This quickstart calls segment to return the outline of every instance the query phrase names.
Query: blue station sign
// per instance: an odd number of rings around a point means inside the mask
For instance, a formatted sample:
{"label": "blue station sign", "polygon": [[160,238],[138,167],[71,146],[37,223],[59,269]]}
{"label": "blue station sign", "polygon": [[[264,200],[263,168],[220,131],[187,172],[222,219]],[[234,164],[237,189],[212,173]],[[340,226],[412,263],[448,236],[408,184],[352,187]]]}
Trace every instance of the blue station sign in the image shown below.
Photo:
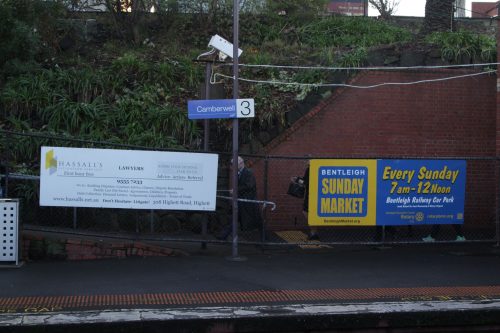
{"label": "blue station sign", "polygon": [[211,119],[234,118],[247,118],[254,117],[255,114],[254,109],[254,99],[224,99],[222,100],[194,100],[188,101],[188,118],[193,120],[200,119]]}

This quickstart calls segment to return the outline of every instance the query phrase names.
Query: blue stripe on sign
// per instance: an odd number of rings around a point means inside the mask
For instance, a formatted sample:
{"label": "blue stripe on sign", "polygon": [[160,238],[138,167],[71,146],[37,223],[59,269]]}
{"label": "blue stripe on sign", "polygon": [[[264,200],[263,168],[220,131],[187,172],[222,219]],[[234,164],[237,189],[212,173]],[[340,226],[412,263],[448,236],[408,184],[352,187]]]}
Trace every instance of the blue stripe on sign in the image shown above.
{"label": "blue stripe on sign", "polygon": [[236,118],[237,116],[236,101],[232,99],[225,100],[196,100],[188,101],[188,119],[208,119],[231,118]]}

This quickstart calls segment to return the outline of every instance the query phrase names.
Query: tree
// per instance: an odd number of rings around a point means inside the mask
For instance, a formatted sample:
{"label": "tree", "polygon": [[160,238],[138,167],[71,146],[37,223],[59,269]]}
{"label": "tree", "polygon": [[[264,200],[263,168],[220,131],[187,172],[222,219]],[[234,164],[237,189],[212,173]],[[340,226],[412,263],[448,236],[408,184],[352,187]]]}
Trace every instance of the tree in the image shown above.
{"label": "tree", "polygon": [[108,11],[112,13],[114,21],[119,33],[124,38],[128,40],[130,39],[139,45],[145,37],[145,29],[144,14],[149,11],[151,7],[157,5],[156,1],[146,0],[105,0],[105,4]]}
{"label": "tree", "polygon": [[425,13],[425,17],[423,25],[420,32],[420,35],[424,36],[429,34],[433,32],[444,31],[449,31],[452,29],[452,25],[454,12],[453,4],[456,0],[426,0]]}
{"label": "tree", "polygon": [[0,71],[5,63],[22,62],[26,62],[33,61],[40,52],[50,52],[58,48],[61,35],[65,28],[60,23],[66,12],[66,9],[61,1],[27,0],[23,1],[17,0],[0,0]]}
{"label": "tree", "polygon": [[394,12],[397,8],[399,4],[400,0],[369,0],[370,5],[371,5],[376,9],[378,10],[382,19],[387,20]]}

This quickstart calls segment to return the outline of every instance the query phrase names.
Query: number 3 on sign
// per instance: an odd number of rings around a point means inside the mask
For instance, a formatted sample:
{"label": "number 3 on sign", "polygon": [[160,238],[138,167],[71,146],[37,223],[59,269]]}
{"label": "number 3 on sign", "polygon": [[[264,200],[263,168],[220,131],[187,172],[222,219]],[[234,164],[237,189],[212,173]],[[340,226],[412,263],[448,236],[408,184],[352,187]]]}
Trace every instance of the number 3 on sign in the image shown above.
{"label": "number 3 on sign", "polygon": [[253,117],[255,116],[254,111],[254,99],[238,99],[236,100],[237,104],[237,118],[246,118]]}

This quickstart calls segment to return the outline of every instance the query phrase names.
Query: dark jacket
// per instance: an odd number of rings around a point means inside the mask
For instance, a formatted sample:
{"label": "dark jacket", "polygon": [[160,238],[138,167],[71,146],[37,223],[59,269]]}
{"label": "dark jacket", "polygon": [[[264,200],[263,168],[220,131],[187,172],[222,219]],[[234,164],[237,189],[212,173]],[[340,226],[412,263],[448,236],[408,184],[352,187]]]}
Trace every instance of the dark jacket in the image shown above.
{"label": "dark jacket", "polygon": [[256,199],[256,180],[254,175],[252,171],[244,166],[239,173],[238,178],[238,197],[245,199]]}
{"label": "dark jacket", "polygon": [[305,171],[303,178],[304,188],[305,186],[305,191],[303,205],[303,211],[308,212],[309,191],[309,177],[310,167],[308,166]]}
{"label": "dark jacket", "polygon": [[[238,205],[239,218],[242,231],[247,231],[261,228],[262,222],[259,206],[257,203],[245,202],[239,202]],[[245,199],[255,200],[257,196],[256,185],[256,180],[252,171],[245,167],[240,170],[238,177],[238,198]]]}

